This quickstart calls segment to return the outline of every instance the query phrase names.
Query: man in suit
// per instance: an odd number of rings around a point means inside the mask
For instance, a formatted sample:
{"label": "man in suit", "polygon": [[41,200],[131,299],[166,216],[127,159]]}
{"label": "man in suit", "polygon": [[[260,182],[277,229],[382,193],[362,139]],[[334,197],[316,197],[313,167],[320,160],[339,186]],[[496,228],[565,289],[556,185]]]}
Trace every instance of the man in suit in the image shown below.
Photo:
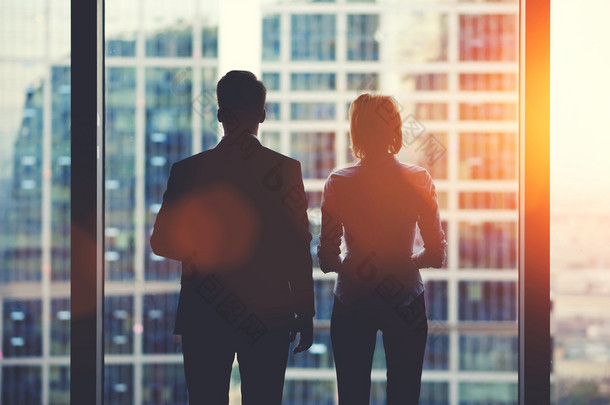
{"label": "man in suit", "polygon": [[218,119],[223,125],[224,136],[216,147],[175,163],[172,167],[162,206],[157,216],[150,242],[155,254],[182,262],[181,286],[174,334],[182,336],[185,372],[190,404],[227,404],[232,364],[236,353],[241,377],[242,403],[254,405],[280,405],[290,341],[300,334],[294,354],[311,347],[313,336],[314,299],[306,198],[299,162],[262,146],[257,138],[258,127],[265,119],[266,89],[253,73],[245,71],[230,71],[217,83]]}

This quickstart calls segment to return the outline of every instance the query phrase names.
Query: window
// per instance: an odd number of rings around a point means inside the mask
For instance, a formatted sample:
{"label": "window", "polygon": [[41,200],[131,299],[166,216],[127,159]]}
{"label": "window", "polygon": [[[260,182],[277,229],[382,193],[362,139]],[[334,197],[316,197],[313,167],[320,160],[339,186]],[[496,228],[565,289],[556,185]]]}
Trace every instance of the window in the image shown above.
{"label": "window", "polygon": [[151,364],[146,364],[143,369],[142,388],[143,404],[150,405],[161,403],[187,403],[186,387],[183,375],[184,371],[182,363],[175,364],[157,364],[153,363]]}
{"label": "window", "polygon": [[517,134],[513,133],[462,133],[460,136],[460,169],[459,176],[463,179],[482,179],[513,180],[517,178]]}
{"label": "window", "polygon": [[13,300],[5,300],[3,304],[3,316],[2,347],[3,357],[9,358],[14,357],[23,357],[40,356],[42,352],[42,321],[41,312],[42,304],[40,300],[25,300],[21,301]]}
{"label": "window", "polygon": [[517,26],[517,21],[512,14],[482,14],[472,15],[460,15],[459,23],[460,27],[460,60],[465,61],[517,61],[517,56],[518,33]]}
{"label": "window", "polygon": [[448,75],[443,73],[422,73],[420,74],[407,74],[403,75],[402,82],[403,86],[402,91],[423,91],[448,90],[448,82],[447,84]]}
{"label": "window", "polygon": [[466,91],[516,91],[518,86],[517,74],[511,73],[464,73],[460,75],[460,89]]}
{"label": "window", "polygon": [[169,294],[149,294],[144,296],[143,301],[143,332],[142,336],[143,340],[143,353],[181,353],[181,346],[173,340],[173,330],[178,300],[178,293],[171,293]]}
{"label": "window", "polygon": [[300,102],[291,103],[291,119],[296,120],[331,120],[335,118],[335,103],[322,103]]}
{"label": "window", "polygon": [[104,339],[104,348],[106,354],[128,354],[133,353],[134,329],[134,318],[133,297],[129,296],[105,296]]}
{"label": "window", "polygon": [[504,120],[513,121],[517,119],[517,105],[514,103],[460,103],[460,120],[496,120],[500,121]]}
{"label": "window", "polygon": [[280,15],[270,15],[263,18],[262,51],[262,60],[278,60],[280,57]]}
{"label": "window", "polygon": [[364,92],[367,91],[374,91],[378,90],[379,84],[379,73],[347,73],[347,90],[355,90]]}
{"label": "window", "polygon": [[509,269],[514,270],[517,266],[517,230],[516,223],[512,222],[501,222],[482,222],[478,223],[468,222],[459,222],[460,268],[482,268]]}
{"label": "window", "polygon": [[42,383],[41,366],[2,366],[2,404],[16,405],[26,403],[41,403]]}
{"label": "window", "polygon": [[[148,209],[146,213],[146,236],[151,234],[155,216],[162,202],[162,197],[167,184],[167,177],[172,164],[177,161],[190,155],[192,146],[192,129],[191,122],[193,114],[192,97],[192,89],[189,81],[185,81],[183,86],[177,88],[177,82],[185,69],[173,68],[147,68],[145,72],[146,88],[145,126],[146,130],[145,199],[145,205]],[[147,243],[147,249],[149,253],[146,257],[147,270],[144,276],[150,279],[171,279],[179,276],[180,264],[173,261],[158,260]],[[161,157],[165,159],[163,164],[156,164],[155,157]],[[153,134],[164,134],[165,142],[159,142],[160,137]]]}
{"label": "window", "polygon": [[370,60],[379,60],[379,45],[377,33],[379,26],[379,15],[375,14],[362,15],[354,14],[349,14],[347,24],[347,60],[353,61]]}
{"label": "window", "polygon": [[266,87],[267,91],[276,91],[280,90],[280,73],[263,72],[262,76],[262,80]]}
{"label": "window", "polygon": [[[332,170],[357,162],[350,149],[347,108],[352,100],[363,92],[391,94],[400,102],[405,145],[398,159],[427,168],[436,184],[450,255],[444,269],[423,272],[430,325],[421,404],[486,404],[493,399],[505,405],[516,402],[517,274],[517,70],[518,7],[516,1],[490,2],[464,1],[430,6],[349,0],[341,2],[319,1],[261,2],[260,71],[268,90],[267,121],[261,125],[259,136],[263,144],[300,160],[307,193],[315,248],[323,183]],[[186,398],[179,344],[171,337],[179,285],[180,264],[154,255],[147,244],[173,162],[215,146],[222,132],[216,120],[215,85],[224,68],[218,2],[181,1],[170,4],[155,0],[134,4],[106,0],[105,128],[106,132],[105,182],[106,356],[104,394],[106,403],[125,404],[185,403]],[[0,108],[3,115],[14,118],[9,126],[2,121],[2,144],[0,162],[9,169],[0,174],[0,190],[11,196],[0,203],[0,282],[14,293],[2,298],[2,403],[65,403],[68,399],[69,332],[70,228],[70,66],[62,27],[69,15],[67,3],[34,25],[32,5],[17,6],[12,15],[24,25],[15,28],[30,45],[2,43],[0,65],[18,85],[2,80],[0,100],[19,99],[21,103]],[[328,326],[334,279],[315,270],[316,306],[315,345],[300,357],[291,357],[283,395],[286,404],[335,404],[336,391]],[[379,338],[375,356],[371,403],[384,404],[384,351]],[[18,292],[24,283],[36,290],[51,286],[52,296],[36,297]],[[473,372],[484,372],[489,382],[463,381]],[[48,50],[43,46],[44,26],[51,27]],[[239,381],[233,378],[231,396],[239,392]],[[50,353],[44,353],[42,342],[50,337]]]}
{"label": "window", "polygon": [[513,192],[461,192],[459,195],[459,207],[462,209],[494,209],[513,210],[517,209],[517,193]]}
{"label": "window", "polygon": [[336,77],[336,73],[291,73],[291,90],[298,91],[312,91],[335,90],[336,86],[335,83]]}
{"label": "window", "polygon": [[460,398],[463,398],[463,403],[478,405],[493,403],[501,405],[518,405],[517,395],[516,397],[517,383],[469,383],[460,383],[459,388],[459,392]]}
{"label": "window", "polygon": [[517,336],[465,334],[460,336],[460,370],[486,371],[517,371]]}
{"label": "window", "polygon": [[[53,356],[61,355],[65,356],[70,353],[70,322],[71,316],[69,299],[65,298],[60,298],[51,300],[51,346],[50,351]],[[63,375],[64,371],[56,370]],[[69,385],[63,388],[69,389]]]}
{"label": "window", "polygon": [[125,364],[106,364],[104,371],[104,403],[110,404],[127,405],[131,403],[133,396],[133,392],[134,388],[133,383],[133,366]]}
{"label": "window", "polygon": [[509,281],[500,282],[496,281],[464,281],[459,283],[460,300],[459,303],[459,320],[464,321],[491,322],[516,321],[517,317],[517,307],[515,298],[517,290],[517,283]]}
{"label": "window", "polygon": [[322,179],[327,177],[335,166],[335,161],[334,142],[335,134],[331,133],[317,132],[313,133],[303,132],[295,132],[291,134],[291,156],[301,162],[302,175],[304,179],[313,178]]}
{"label": "window", "polygon": [[[69,285],[70,277],[70,142],[71,80],[70,57],[70,1],[55,1],[46,14],[42,2],[11,2],[3,4],[0,43],[0,116],[0,201],[0,400],[1,404],[15,404],[67,403],[70,386],[66,367],[69,363],[70,333]],[[128,55],[128,38],[123,37],[112,47]]]}
{"label": "window", "polygon": [[291,21],[291,59],[295,61],[316,61],[335,60],[336,22],[336,16],[331,14],[293,14]]}

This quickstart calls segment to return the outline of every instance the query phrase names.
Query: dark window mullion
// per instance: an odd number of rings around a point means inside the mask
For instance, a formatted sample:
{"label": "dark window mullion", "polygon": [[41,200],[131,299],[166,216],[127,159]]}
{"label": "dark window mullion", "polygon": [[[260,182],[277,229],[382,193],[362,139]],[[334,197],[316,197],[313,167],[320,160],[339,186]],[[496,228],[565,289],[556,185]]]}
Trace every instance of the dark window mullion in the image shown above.
{"label": "dark window mullion", "polygon": [[103,404],[103,340],[102,321],[104,292],[103,287],[103,215],[104,211],[103,178],[104,146],[103,138],[104,118],[103,79],[104,47],[103,0],[91,1],[71,0],[71,201],[71,289],[70,400],[71,404]]}

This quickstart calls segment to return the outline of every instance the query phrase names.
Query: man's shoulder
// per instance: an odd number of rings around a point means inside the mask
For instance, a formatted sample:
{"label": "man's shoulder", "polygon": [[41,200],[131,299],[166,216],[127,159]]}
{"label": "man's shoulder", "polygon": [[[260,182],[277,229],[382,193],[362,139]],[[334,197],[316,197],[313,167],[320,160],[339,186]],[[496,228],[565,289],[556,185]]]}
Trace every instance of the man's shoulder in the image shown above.
{"label": "man's shoulder", "polygon": [[202,160],[204,160],[212,156],[213,152],[213,149],[209,149],[211,150],[206,150],[190,156],[177,161],[173,164],[176,167],[184,167],[189,166],[193,164]]}
{"label": "man's shoulder", "polygon": [[[286,170],[296,170],[300,165],[299,161],[267,147],[259,143],[260,146],[253,150],[248,150],[237,155],[243,163],[251,169],[256,171],[263,170],[268,170],[270,166],[275,166],[279,165],[280,168]],[[197,168],[208,165],[227,164],[226,157],[227,156],[213,148],[182,159],[174,163],[174,167],[178,169]]]}
{"label": "man's shoulder", "polygon": [[255,171],[261,171],[266,172],[278,170],[293,173],[300,167],[300,163],[298,160],[260,144],[260,146],[254,151],[247,155],[242,155],[243,160],[245,167]]}
{"label": "man's shoulder", "polygon": [[264,146],[261,146],[260,150],[265,158],[274,159],[274,161],[278,161],[285,162],[289,165],[296,165],[301,163],[298,160],[283,154],[279,152]]}

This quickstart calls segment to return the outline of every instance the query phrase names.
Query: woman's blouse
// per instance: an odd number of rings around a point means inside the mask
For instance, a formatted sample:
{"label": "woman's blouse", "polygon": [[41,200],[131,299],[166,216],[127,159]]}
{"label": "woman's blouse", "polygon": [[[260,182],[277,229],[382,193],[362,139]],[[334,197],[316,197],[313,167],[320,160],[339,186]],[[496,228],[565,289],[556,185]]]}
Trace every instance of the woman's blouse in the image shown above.
{"label": "woman's blouse", "polygon": [[[441,226],[436,190],[430,175],[424,168],[399,162],[392,154],[372,159],[363,159],[353,166],[333,172],[326,181],[322,201],[322,218],[318,257],[321,270],[326,273],[338,272],[334,290],[335,295],[344,303],[353,307],[379,307],[407,305],[425,289],[419,269],[429,267],[442,268],[446,257],[446,246],[445,235]],[[417,223],[425,247],[413,256],[413,248]],[[345,239],[345,258],[341,260],[341,237]]]}

